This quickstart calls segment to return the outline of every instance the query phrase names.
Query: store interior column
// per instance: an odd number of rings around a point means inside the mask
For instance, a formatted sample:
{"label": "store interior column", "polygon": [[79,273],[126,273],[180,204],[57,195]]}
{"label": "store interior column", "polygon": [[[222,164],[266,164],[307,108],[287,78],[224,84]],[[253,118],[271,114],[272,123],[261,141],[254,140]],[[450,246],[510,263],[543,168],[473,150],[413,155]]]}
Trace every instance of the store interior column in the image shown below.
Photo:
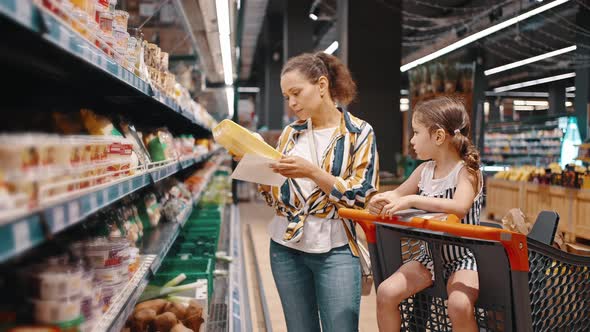
{"label": "store interior column", "polygon": [[264,28],[267,34],[267,46],[265,50],[265,73],[264,84],[265,110],[268,121],[267,125],[270,130],[274,129],[279,130],[283,128],[284,101],[280,87],[280,74],[284,60],[282,44],[283,32],[283,19],[280,13],[270,13]]}
{"label": "store interior column", "polygon": [[565,92],[566,86],[565,81],[561,80],[561,81],[552,82],[549,86],[549,105],[548,114],[563,114],[566,112],[565,108],[566,94],[566,90]]}
{"label": "store interior column", "polygon": [[[590,112],[590,69],[588,66],[578,65],[576,69],[575,86],[575,95],[574,106],[582,141],[588,139],[588,112]],[[588,34],[578,33],[576,37],[577,44],[576,55],[576,62],[582,64],[590,62],[590,49],[588,48],[590,44],[590,37]],[[586,30],[590,30],[590,10],[584,6],[579,6],[579,11],[576,18],[576,24]]]}
{"label": "store interior column", "polygon": [[346,11],[341,9],[340,13],[346,13],[344,17],[339,17],[341,33],[341,45],[339,51],[347,53],[342,58],[346,59],[349,68],[358,86],[358,97],[356,102],[350,105],[349,109],[352,114],[361,118],[372,125],[376,134],[381,170],[394,172],[396,168],[395,161],[395,155],[402,152],[402,115],[400,111],[400,89],[401,75],[400,71],[401,55],[401,7],[397,1],[340,1],[339,6],[347,5]]}

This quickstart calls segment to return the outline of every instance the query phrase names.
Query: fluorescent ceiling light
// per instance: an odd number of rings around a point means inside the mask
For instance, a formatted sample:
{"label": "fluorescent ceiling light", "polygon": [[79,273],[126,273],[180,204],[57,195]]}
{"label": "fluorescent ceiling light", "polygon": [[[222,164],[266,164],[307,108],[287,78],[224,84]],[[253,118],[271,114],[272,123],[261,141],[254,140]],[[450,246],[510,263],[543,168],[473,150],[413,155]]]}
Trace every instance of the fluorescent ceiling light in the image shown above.
{"label": "fluorescent ceiling light", "polygon": [[519,88],[532,86],[546,83],[565,79],[574,77],[576,76],[575,71],[571,73],[563,74],[545,78],[523,82],[505,86],[499,87],[494,89],[494,92],[498,93],[499,92],[503,92],[511,90],[519,89]]}
{"label": "fluorescent ceiling light", "polygon": [[403,112],[408,111],[409,109],[409,104],[400,104],[400,111]]}
{"label": "fluorescent ceiling light", "polygon": [[566,88],[566,92],[572,92],[576,91],[576,87],[574,86],[570,86],[572,87],[568,87]]}
{"label": "fluorescent ceiling light", "polygon": [[497,67],[484,71],[484,74],[487,76],[518,67],[522,66],[549,58],[576,50],[576,44],[568,47],[557,50],[536,56],[526,59],[518,61],[512,63]]}
{"label": "fluorescent ceiling light", "polygon": [[[217,20],[219,33],[220,45],[222,56],[222,60],[224,76],[225,85],[233,85],[233,69],[231,55],[230,24],[228,0],[216,0],[216,4]],[[232,104],[233,106],[233,99]]]}
{"label": "fluorescent ceiling light", "polygon": [[568,107],[572,107],[573,105],[574,104],[570,101],[566,101],[568,102],[565,102],[565,106]]}
{"label": "fluorescent ceiling light", "polygon": [[238,90],[238,92],[243,93],[258,93],[260,92],[260,88],[256,87],[239,87]]}
{"label": "fluorescent ceiling light", "polygon": [[486,91],[485,94],[487,96],[495,96],[516,97],[529,97],[544,98],[548,98],[549,94],[546,92],[502,92],[498,93],[490,91]]}
{"label": "fluorescent ceiling light", "polygon": [[234,114],[234,88],[232,87],[226,87],[225,89],[227,102],[228,106],[228,118],[233,118]]}
{"label": "fluorescent ceiling light", "polygon": [[513,103],[514,105],[521,106],[549,106],[549,102],[547,101],[543,101],[525,100],[514,100]]}
{"label": "fluorescent ceiling light", "polygon": [[517,23],[538,14],[546,11],[569,1],[571,0],[556,0],[541,6],[522,14],[502,22],[466,37],[458,41],[427,55],[404,65],[400,67],[400,71],[404,72],[410,69],[439,57],[471,43]]}
{"label": "fluorescent ceiling light", "polygon": [[407,98],[400,98],[400,104],[409,104],[409,99]]}
{"label": "fluorescent ceiling light", "polygon": [[325,52],[323,53],[332,54],[339,48],[339,44],[338,41],[335,41],[323,51]]}
{"label": "fluorescent ceiling light", "polygon": [[309,16],[309,18],[315,21],[319,20],[318,19],[318,16],[312,13],[310,13]]}
{"label": "fluorescent ceiling light", "polygon": [[519,111],[534,111],[535,109],[535,107],[533,106],[514,106],[514,110]]}
{"label": "fluorescent ceiling light", "polygon": [[409,90],[403,89],[401,89],[400,92],[401,95],[409,95]]}

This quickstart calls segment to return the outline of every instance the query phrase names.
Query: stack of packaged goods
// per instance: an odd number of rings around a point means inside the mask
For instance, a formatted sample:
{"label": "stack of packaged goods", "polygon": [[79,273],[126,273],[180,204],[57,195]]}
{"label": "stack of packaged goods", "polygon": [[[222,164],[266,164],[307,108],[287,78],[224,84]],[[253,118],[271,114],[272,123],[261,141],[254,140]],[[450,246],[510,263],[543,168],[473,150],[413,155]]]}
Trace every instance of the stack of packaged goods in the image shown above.
{"label": "stack of packaged goods", "polygon": [[197,122],[207,128],[213,127],[216,123],[212,116],[192,98],[187,89],[177,82],[175,74],[169,72],[169,54],[161,50],[159,46],[145,41],[141,29],[128,27],[129,13],[123,10],[117,9],[117,0],[42,0],[43,9],[53,13],[65,24],[68,25],[114,61],[151,85],[152,89],[159,91],[176,102],[183,109],[192,114]]}
{"label": "stack of packaged goods", "polygon": [[586,189],[590,188],[590,172],[586,167],[574,164],[568,164],[563,170],[558,163],[550,163],[547,168],[543,168],[531,166],[525,166],[498,172],[494,176],[494,178],[512,181],[529,182],[548,185],[564,186],[570,188],[582,188]]}

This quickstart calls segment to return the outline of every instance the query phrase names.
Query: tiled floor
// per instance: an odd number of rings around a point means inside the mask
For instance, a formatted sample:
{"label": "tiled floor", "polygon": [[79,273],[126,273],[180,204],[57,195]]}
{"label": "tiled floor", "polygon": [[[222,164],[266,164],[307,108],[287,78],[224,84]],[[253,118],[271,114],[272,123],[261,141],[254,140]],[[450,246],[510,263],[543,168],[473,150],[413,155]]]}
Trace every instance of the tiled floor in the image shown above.
{"label": "tiled floor", "polygon": [[[243,226],[244,236],[244,245],[248,278],[250,302],[250,306],[252,313],[253,327],[254,331],[266,331],[264,328],[264,317],[262,313],[262,309],[257,302],[255,296],[259,293],[254,266],[252,254],[247,233],[248,225],[250,225],[254,244],[254,250],[258,262],[258,266],[261,274],[262,284],[264,290],[273,332],[286,332],[286,326],[280,301],[271,272],[268,252],[269,248],[269,237],[267,231],[267,226],[273,215],[273,211],[264,204],[259,202],[247,202],[245,203],[240,203],[240,219]],[[376,313],[376,301],[374,291],[370,296],[362,297],[360,321],[359,328],[361,332],[370,332],[377,331]]]}

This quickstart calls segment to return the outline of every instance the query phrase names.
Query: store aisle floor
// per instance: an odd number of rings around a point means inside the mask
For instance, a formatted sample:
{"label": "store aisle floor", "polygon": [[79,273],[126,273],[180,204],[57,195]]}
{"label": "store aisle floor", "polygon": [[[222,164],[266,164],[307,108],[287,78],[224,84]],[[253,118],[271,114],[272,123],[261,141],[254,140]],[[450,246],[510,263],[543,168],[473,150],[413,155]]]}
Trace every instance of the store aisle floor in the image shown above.
{"label": "store aisle floor", "polygon": [[[259,293],[257,278],[251,251],[255,252],[260,273],[273,332],[286,332],[286,326],[279,298],[271,272],[269,254],[269,239],[267,227],[273,215],[273,211],[260,201],[239,203],[240,219],[242,225],[248,282],[248,290],[250,298],[250,308],[252,313],[253,331],[264,331],[264,317],[257,297]],[[361,332],[368,332],[377,331],[376,314],[376,298],[373,290],[372,295],[362,297],[361,306],[361,312],[359,328]],[[250,248],[250,243],[247,224],[250,227],[255,248]]]}

